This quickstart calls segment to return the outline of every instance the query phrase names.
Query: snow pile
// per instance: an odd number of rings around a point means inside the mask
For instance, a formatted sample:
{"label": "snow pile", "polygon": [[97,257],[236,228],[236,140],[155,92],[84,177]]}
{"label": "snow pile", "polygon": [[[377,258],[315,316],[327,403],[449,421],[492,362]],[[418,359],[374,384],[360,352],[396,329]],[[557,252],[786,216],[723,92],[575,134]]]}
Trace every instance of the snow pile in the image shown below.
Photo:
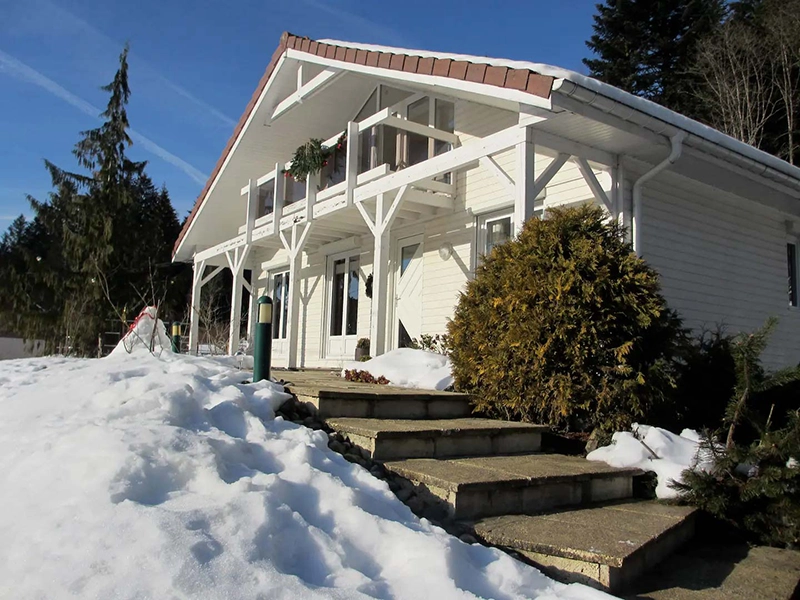
{"label": "snow pile", "polygon": [[0,362],[0,537],[3,549],[0,564],[0,598],[98,598],[287,599],[332,598],[485,598],[597,599],[609,597],[582,586],[559,584],[497,550],[464,543],[413,515],[391,492],[386,484],[327,448],[327,435],[281,420],[272,412],[287,396],[274,383],[243,384],[249,374],[208,359],[165,353],[158,358],[143,349],[98,360],[51,358]]}
{"label": "snow pile", "polygon": [[644,425],[634,424],[631,432],[615,432],[611,444],[597,449],[587,455],[588,460],[604,462],[614,467],[625,468],[633,467],[656,473],[658,480],[656,491],[658,498],[673,498],[677,496],[677,492],[669,487],[671,481],[682,481],[682,472],[695,466],[702,469],[710,467],[710,461],[700,453],[700,435],[694,430],[684,429],[679,436],[661,428]]}
{"label": "snow pile", "polygon": [[112,351],[111,355],[129,354],[139,349],[146,349],[150,351],[160,352],[162,351],[171,352],[171,339],[167,333],[166,326],[157,316],[157,307],[151,306],[143,309],[126,334]]}
{"label": "snow pile", "polygon": [[444,355],[411,348],[400,348],[363,362],[353,362],[346,364],[343,368],[343,377],[345,370],[360,370],[369,372],[376,378],[382,376],[389,380],[390,384],[401,387],[423,389],[444,390],[453,385],[450,359]]}

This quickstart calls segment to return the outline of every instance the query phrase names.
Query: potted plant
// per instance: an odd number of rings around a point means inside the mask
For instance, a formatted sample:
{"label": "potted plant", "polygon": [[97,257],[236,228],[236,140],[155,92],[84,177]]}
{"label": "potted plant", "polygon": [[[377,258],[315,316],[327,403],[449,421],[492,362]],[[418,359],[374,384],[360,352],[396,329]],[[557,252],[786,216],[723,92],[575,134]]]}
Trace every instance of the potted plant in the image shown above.
{"label": "potted plant", "polygon": [[355,352],[355,361],[361,361],[364,356],[369,356],[370,346],[370,342],[369,338],[360,338],[357,342]]}

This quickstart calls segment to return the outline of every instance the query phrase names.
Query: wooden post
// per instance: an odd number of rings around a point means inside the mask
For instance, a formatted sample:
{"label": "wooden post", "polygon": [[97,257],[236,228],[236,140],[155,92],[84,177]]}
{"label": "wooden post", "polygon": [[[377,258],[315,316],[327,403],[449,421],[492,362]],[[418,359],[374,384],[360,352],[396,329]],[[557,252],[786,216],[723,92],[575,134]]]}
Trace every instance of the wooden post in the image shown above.
{"label": "wooden post", "polygon": [[244,265],[249,255],[251,247],[246,245],[227,252],[226,256],[233,275],[233,281],[231,295],[231,307],[228,352],[231,355],[235,354],[238,350],[240,340],[241,310],[242,290],[244,289],[243,272]]}
{"label": "wooden post", "polygon": [[[304,224],[293,223],[291,230],[291,238],[287,239],[281,231],[280,235],[283,244],[289,255],[289,293],[287,306],[288,352],[288,368],[293,369],[298,367],[300,289],[300,272],[302,264],[302,252],[312,226],[311,221]],[[299,230],[302,224],[303,230]]]}
{"label": "wooden post", "polygon": [[517,144],[516,193],[514,215],[514,236],[519,235],[525,222],[534,215],[535,189],[535,151],[533,129],[529,127],[523,127],[524,139]]}
{"label": "wooden post", "polygon": [[199,345],[199,316],[204,272],[206,263],[202,260],[193,264],[193,280],[191,296],[190,315],[189,346],[189,350],[190,354],[197,354]]}
{"label": "wooden post", "polygon": [[348,122],[347,129],[346,179],[346,202],[347,206],[353,206],[354,192],[357,186],[358,166],[359,134],[359,124],[355,122]]}
{"label": "wooden post", "polygon": [[388,228],[384,228],[385,211],[385,194],[381,193],[376,197],[373,262],[373,290],[371,308],[370,350],[373,356],[378,356],[384,353],[386,348],[386,340],[385,336],[387,327],[386,320],[387,312],[388,276],[389,262],[388,258],[389,244]]}

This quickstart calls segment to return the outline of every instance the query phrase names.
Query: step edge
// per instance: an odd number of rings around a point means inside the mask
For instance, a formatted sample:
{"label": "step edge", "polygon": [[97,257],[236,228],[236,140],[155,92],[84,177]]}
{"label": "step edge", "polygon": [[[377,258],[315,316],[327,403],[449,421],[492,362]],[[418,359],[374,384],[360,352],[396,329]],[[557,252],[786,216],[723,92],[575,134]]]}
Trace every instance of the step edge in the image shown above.
{"label": "step edge", "polygon": [[[337,426],[333,417],[327,420],[330,427],[343,434],[351,433],[374,439],[383,439],[416,438],[435,439],[447,437],[464,437],[479,436],[500,437],[504,435],[525,433],[532,434],[543,434],[548,428],[539,429],[535,427],[471,428],[435,429],[407,430],[385,430],[363,429],[356,426]],[[422,423],[426,420],[415,420]]]}
{"label": "step edge", "polygon": [[[565,548],[551,544],[521,540],[502,540],[503,543],[495,543],[488,540],[473,527],[474,534],[485,543],[512,550],[530,552],[615,568],[624,569],[627,564],[659,542],[672,532],[687,525],[692,526],[697,514],[697,508],[674,522],[667,528],[654,537],[649,538],[646,542],[628,554],[622,557],[616,557],[589,550],[573,548]],[[595,557],[599,560],[590,560]],[[526,515],[513,515],[523,517]]]}

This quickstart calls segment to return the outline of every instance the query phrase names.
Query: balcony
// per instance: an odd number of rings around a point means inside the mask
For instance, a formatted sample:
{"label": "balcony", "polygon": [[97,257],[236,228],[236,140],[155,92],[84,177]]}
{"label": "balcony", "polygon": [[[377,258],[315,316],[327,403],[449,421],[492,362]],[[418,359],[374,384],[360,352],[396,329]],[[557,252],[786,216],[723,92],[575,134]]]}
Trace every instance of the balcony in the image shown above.
{"label": "balcony", "polygon": [[415,213],[433,215],[442,209],[451,209],[455,192],[453,174],[448,171],[417,179],[411,183],[392,186],[389,178],[405,170],[414,171],[425,162],[442,156],[458,146],[458,138],[454,133],[400,117],[397,106],[392,106],[360,121],[348,123],[347,128],[323,142],[323,146],[331,148],[346,134],[345,147],[335,152],[333,160],[319,173],[309,176],[304,183],[284,175],[291,166],[291,162],[276,164],[274,169],[243,187],[240,193],[248,199],[247,220],[239,229],[239,234],[252,242],[275,235],[300,223],[308,222],[347,208],[364,202],[405,185],[410,186],[406,202],[421,206]]}

